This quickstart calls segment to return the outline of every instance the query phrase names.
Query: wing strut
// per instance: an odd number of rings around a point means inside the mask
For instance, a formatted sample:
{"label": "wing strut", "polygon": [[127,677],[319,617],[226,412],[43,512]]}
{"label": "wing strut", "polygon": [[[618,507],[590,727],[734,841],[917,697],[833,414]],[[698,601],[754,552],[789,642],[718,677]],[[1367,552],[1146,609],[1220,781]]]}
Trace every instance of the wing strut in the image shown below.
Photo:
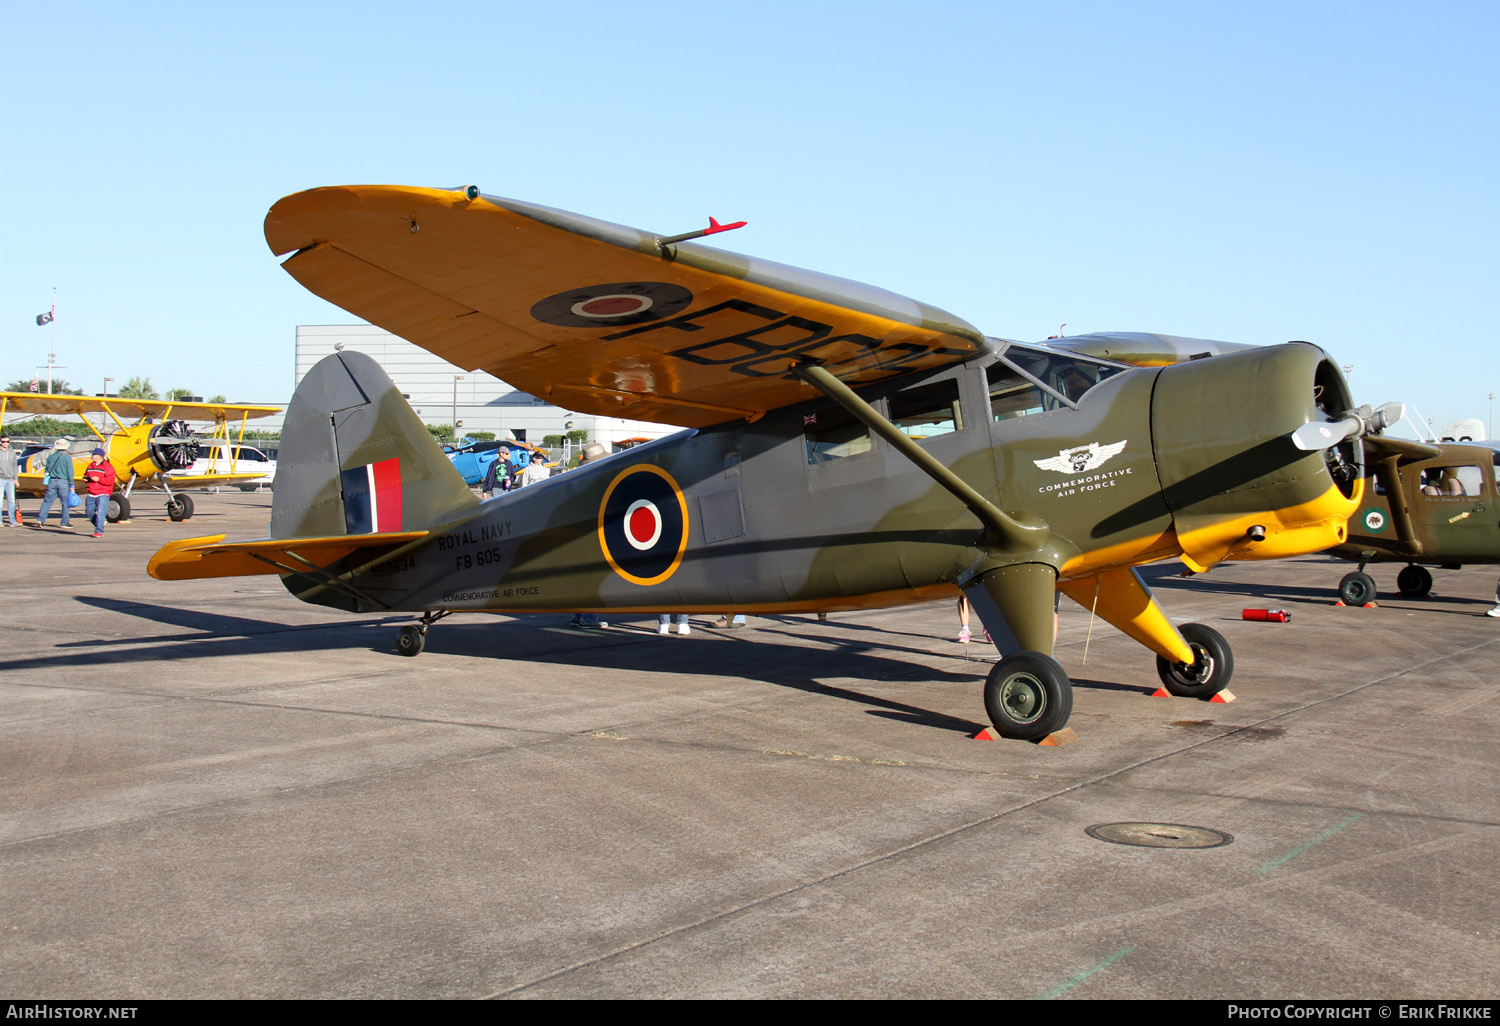
{"label": "wing strut", "polygon": [[952,494],[980,519],[991,539],[1000,548],[1010,553],[1034,552],[1046,544],[1050,537],[1050,527],[1043,522],[1023,523],[1005,513],[901,431],[823,366],[805,361],[794,365],[792,372],[815,387],[879,435],[923,472]]}

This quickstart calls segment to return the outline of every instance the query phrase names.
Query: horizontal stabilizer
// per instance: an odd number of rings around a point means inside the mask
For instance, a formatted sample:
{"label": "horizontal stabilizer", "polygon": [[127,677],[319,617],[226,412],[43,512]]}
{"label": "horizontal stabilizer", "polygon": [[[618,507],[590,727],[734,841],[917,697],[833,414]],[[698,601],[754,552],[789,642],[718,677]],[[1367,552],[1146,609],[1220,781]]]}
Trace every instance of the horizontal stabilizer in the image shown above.
{"label": "horizontal stabilizer", "polygon": [[159,550],[148,563],[148,573],[158,580],[182,580],[267,574],[316,573],[359,550],[380,547],[393,548],[426,536],[426,530],[305,538],[272,539],[223,544],[224,534],[171,542]]}

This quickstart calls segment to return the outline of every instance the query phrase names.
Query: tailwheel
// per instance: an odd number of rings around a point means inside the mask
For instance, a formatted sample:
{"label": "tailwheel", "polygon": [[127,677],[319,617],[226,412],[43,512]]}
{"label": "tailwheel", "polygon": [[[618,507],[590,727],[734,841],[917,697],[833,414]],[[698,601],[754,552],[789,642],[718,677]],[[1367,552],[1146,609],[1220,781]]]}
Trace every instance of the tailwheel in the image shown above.
{"label": "tailwheel", "polygon": [[1424,567],[1412,564],[1402,569],[1398,574],[1397,579],[1398,589],[1403,596],[1410,597],[1424,597],[1430,593],[1433,581],[1430,572]]}
{"label": "tailwheel", "polygon": [[1233,660],[1231,651],[1226,641],[1216,630],[1201,624],[1185,624],[1180,631],[1194,653],[1195,659],[1192,664],[1176,662],[1157,656],[1157,672],[1165,688],[1170,694],[1181,697],[1207,698],[1225,689],[1233,673]]}
{"label": "tailwheel", "polygon": [[1372,577],[1362,571],[1355,571],[1343,577],[1339,585],[1339,597],[1347,606],[1363,606],[1376,598],[1376,586]]}
{"label": "tailwheel", "polygon": [[997,733],[1006,738],[1032,741],[1041,739],[1065,726],[1070,716],[1073,702],[1071,682],[1063,669],[1055,659],[1037,652],[1023,650],[1004,657],[991,670],[983,687],[986,709]]}
{"label": "tailwheel", "polygon": [[425,643],[425,627],[413,625],[407,625],[402,628],[398,637],[397,650],[403,656],[416,656],[423,650]]}

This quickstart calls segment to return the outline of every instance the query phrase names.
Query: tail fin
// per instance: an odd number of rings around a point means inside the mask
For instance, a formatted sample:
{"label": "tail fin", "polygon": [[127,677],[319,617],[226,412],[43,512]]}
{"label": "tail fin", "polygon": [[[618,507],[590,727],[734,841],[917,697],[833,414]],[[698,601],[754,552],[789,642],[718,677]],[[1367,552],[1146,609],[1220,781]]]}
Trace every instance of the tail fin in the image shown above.
{"label": "tail fin", "polygon": [[305,376],[293,396],[285,418],[274,489],[271,528],[272,538],[313,537],[422,530],[478,502],[433,437],[376,361],[359,352],[345,351],[323,359]]}

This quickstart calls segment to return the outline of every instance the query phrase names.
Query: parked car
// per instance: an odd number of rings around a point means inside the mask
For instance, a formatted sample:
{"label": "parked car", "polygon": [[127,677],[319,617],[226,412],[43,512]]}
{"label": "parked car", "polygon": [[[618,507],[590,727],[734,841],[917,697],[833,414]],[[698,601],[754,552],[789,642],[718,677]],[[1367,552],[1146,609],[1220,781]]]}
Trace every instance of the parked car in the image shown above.
{"label": "parked car", "polygon": [[197,457],[191,466],[169,476],[217,473],[256,473],[266,475],[260,478],[238,482],[234,485],[244,492],[273,487],[277,463],[262,450],[248,444],[239,444],[222,440],[212,440],[199,443]]}

